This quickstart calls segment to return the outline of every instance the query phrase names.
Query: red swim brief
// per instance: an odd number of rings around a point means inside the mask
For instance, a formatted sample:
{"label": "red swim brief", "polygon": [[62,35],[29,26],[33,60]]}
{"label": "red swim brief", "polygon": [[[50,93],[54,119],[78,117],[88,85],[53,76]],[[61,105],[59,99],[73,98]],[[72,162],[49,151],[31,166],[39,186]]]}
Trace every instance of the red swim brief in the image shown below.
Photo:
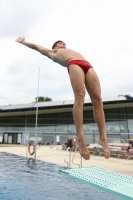
{"label": "red swim brief", "polygon": [[80,66],[83,70],[85,74],[87,73],[90,68],[93,68],[91,64],[88,62],[84,60],[71,60],[67,62],[67,66],[68,72],[69,74],[69,68],[68,67],[73,64]]}

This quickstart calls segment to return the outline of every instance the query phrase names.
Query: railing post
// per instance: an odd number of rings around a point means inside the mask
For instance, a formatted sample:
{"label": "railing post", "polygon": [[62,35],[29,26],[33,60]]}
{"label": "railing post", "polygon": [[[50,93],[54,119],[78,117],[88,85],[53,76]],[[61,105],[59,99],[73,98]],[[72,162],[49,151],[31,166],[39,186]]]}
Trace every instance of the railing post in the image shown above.
{"label": "railing post", "polygon": [[71,149],[69,149],[69,166],[71,166]]}

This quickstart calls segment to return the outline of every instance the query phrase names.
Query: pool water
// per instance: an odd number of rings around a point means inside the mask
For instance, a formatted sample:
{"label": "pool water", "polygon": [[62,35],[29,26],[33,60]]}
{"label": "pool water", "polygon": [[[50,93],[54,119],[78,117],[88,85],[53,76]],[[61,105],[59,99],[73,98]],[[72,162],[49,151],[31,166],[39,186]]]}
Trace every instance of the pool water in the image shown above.
{"label": "pool water", "polygon": [[0,155],[0,200],[120,200],[122,199],[112,195],[95,188],[83,183],[65,176],[59,174],[59,170],[67,168],[59,165],[58,165],[37,160],[35,165],[33,166],[32,158],[28,163],[25,157],[3,152]]}

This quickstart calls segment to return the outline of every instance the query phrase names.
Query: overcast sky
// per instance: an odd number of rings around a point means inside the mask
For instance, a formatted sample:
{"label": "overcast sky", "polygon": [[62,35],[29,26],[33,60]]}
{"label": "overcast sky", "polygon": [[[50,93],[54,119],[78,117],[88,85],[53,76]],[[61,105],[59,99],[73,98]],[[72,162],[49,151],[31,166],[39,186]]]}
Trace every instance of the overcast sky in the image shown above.
{"label": "overcast sky", "polygon": [[[36,43],[51,49],[51,47],[56,40],[63,40],[66,44],[68,48],[78,51],[92,64],[100,79],[102,91],[102,97],[109,97],[116,96],[119,94],[128,94],[133,95],[133,26],[133,1],[131,0],[18,0],[0,0],[0,66],[1,70],[0,83],[0,105],[27,103],[32,103],[37,95],[37,89],[38,69],[40,66],[40,78],[39,82],[40,86],[39,92],[39,96],[49,97],[56,101],[74,99],[73,92],[70,85],[69,76],[66,68],[59,65],[50,60],[39,53],[15,42],[18,37],[23,36],[30,42]],[[90,97],[86,94],[86,99]]]}

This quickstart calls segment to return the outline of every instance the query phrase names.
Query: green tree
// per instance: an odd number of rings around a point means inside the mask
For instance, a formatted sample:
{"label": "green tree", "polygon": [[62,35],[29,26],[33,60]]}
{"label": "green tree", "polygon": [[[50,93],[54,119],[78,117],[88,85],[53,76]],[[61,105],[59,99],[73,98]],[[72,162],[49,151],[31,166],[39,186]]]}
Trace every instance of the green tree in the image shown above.
{"label": "green tree", "polygon": [[[38,98],[38,102],[41,102],[52,101],[52,99],[48,97],[39,96]],[[37,102],[37,96],[35,99],[35,102]]]}

